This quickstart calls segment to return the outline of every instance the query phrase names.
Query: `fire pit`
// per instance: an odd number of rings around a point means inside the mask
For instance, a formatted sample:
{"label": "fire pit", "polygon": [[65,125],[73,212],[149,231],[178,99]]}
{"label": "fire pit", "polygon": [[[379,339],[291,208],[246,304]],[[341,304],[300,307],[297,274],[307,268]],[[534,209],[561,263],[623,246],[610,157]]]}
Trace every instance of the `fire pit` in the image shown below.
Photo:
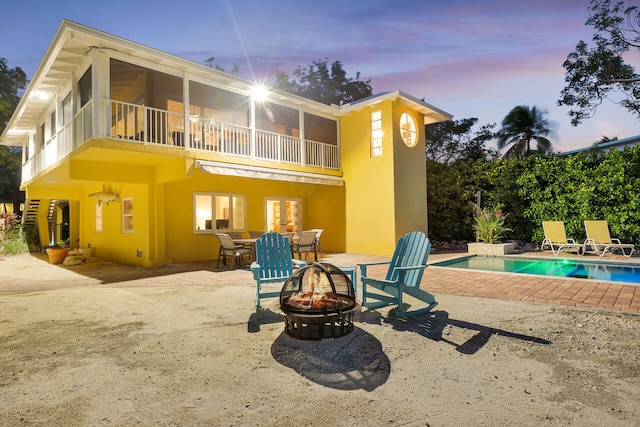
{"label": "fire pit", "polygon": [[312,263],[307,266],[298,270],[285,282],[280,295],[280,309],[285,313],[285,332],[294,338],[314,340],[331,337],[335,338],[343,336],[353,331],[354,327],[353,320],[355,311],[361,306],[356,302],[353,285],[349,277],[337,267],[328,263]]}

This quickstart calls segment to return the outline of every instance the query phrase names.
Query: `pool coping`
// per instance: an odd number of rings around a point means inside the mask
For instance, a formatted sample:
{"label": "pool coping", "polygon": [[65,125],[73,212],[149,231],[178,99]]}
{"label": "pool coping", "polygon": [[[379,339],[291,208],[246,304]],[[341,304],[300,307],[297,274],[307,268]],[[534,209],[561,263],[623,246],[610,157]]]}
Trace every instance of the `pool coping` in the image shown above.
{"label": "pool coping", "polygon": [[[428,266],[434,268],[447,268],[457,270],[480,272],[500,274],[511,274],[563,279],[573,279],[588,280],[603,283],[625,284],[633,286],[640,286],[640,282],[630,282],[600,279],[577,277],[546,275],[531,273],[509,272],[493,270],[488,270],[469,268],[450,267],[445,265],[435,265],[440,263],[453,262],[462,259],[476,257],[476,255],[465,254],[460,256],[449,258],[450,259],[439,260],[428,263]],[[565,260],[571,263],[579,263],[597,265],[616,266],[620,267],[629,266],[640,268],[640,262],[636,263],[615,261],[593,260],[581,260],[577,258],[572,258],[554,257],[553,259],[559,261]],[[538,257],[529,255],[524,256],[516,255],[505,255],[503,256],[497,256],[494,258],[505,258],[516,259],[520,258],[535,261],[542,261],[550,259],[549,257],[539,256]]]}
{"label": "pool coping", "polygon": [[[542,303],[603,310],[636,314],[640,314],[640,286],[630,283],[582,278],[572,278],[468,269],[440,266],[434,266],[433,264],[469,256],[468,253],[460,253],[438,254],[429,260],[420,287],[432,293],[442,293],[455,295]],[[584,260],[583,256],[577,256],[576,260],[622,264],[637,264],[638,258],[622,260],[612,256],[605,260]],[[549,258],[545,252],[522,252],[508,257]],[[573,256],[558,258],[573,260]]]}

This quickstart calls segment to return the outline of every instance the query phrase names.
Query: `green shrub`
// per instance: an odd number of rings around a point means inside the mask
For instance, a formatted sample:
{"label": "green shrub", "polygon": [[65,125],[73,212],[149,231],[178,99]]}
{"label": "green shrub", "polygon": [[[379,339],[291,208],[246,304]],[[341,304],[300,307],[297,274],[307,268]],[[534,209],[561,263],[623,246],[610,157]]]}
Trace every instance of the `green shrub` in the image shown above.
{"label": "green shrub", "polygon": [[505,220],[505,226],[513,230],[503,237],[539,243],[543,240],[542,221],[551,220],[564,220],[568,236],[579,240],[585,238],[584,220],[604,219],[609,222],[612,236],[618,237],[624,242],[640,243],[640,153],[640,146],[620,150],[612,150],[606,153],[590,150],[569,156],[539,155],[490,161],[459,161],[447,166],[427,161],[427,188],[429,237],[433,240],[471,240],[475,238],[473,231],[474,224],[472,203],[476,202],[476,192],[481,191],[482,206],[501,206],[509,215]]}
{"label": "green shrub", "polygon": [[5,231],[4,241],[0,242],[0,246],[4,247],[4,255],[8,256],[17,254],[21,253],[25,253],[29,252],[29,248],[24,235],[21,225],[15,225]]}

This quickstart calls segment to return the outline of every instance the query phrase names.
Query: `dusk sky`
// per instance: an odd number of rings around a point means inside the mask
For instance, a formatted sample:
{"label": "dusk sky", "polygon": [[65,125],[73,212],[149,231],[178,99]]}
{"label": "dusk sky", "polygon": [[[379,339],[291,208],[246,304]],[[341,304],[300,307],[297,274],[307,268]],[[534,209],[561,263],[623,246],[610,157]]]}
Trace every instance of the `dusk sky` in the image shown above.
{"label": "dusk sky", "polygon": [[[563,62],[579,40],[591,41],[593,30],[585,25],[589,0],[497,0],[399,1],[297,0],[121,1],[66,0],[62,2],[36,0],[28,2],[9,1],[0,8],[0,57],[6,58],[9,67],[21,67],[31,79],[63,18],[200,63],[213,56],[218,64],[229,70],[237,63],[244,78],[255,79],[273,75],[275,69],[291,75],[296,66],[306,66],[315,59],[340,60],[350,78],[361,72],[361,80],[371,79],[374,93],[402,90],[454,115],[454,119],[477,117],[480,124],[499,123],[517,105],[535,106],[545,111],[556,132],[550,137],[556,152],[590,145],[604,136],[623,138],[640,135],[640,120],[610,101],[600,106],[595,116],[578,127],[571,127],[567,107],[557,107],[556,102],[564,85]],[[640,65],[640,55],[636,54],[626,60],[637,69]]]}

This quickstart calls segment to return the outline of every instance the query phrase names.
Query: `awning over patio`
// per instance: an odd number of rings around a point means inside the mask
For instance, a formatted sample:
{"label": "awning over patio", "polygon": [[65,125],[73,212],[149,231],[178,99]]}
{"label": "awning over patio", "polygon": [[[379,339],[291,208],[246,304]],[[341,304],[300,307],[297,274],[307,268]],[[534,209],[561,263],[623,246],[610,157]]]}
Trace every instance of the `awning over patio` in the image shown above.
{"label": "awning over patio", "polygon": [[212,174],[242,177],[306,183],[314,184],[340,186],[344,185],[344,180],[340,177],[327,176],[318,174],[281,170],[252,166],[240,165],[209,161],[197,160],[196,167],[201,169],[201,171]]}

